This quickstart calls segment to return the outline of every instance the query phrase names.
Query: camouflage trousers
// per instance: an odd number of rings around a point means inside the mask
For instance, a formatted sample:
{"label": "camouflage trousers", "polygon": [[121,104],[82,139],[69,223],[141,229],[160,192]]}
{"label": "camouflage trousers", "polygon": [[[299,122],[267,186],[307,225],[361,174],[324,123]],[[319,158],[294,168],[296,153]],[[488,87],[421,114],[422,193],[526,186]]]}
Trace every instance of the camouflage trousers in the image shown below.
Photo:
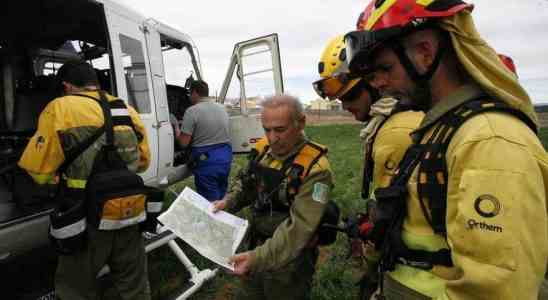
{"label": "camouflage trousers", "polygon": [[300,300],[309,299],[313,277],[315,270],[315,266],[318,255],[317,249],[305,249],[296,259],[287,265],[279,269],[274,271],[254,274],[244,279],[241,279],[240,284],[235,293],[235,300],[264,300],[278,300],[282,299],[287,300]]}

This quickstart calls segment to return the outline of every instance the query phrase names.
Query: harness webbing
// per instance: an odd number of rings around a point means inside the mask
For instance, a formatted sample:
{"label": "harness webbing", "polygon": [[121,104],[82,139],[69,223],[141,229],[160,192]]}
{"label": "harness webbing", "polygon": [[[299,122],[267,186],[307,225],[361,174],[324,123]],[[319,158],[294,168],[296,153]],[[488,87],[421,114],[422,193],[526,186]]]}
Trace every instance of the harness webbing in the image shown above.
{"label": "harness webbing", "polygon": [[[142,134],[138,131],[137,131],[135,126],[128,112],[127,114],[121,115],[112,115],[111,120],[112,118],[112,126],[119,126],[123,125],[131,127],[136,136],[138,141],[141,142],[144,138]],[[108,105],[111,111],[117,109],[127,110],[127,106],[122,99],[115,99],[114,100],[108,101]],[[73,95],[91,99],[100,103],[100,100],[94,97],[84,94],[75,94]]]}
{"label": "harness webbing", "polygon": [[[286,159],[282,164],[280,171],[287,176],[287,187],[288,199],[292,201],[294,196],[298,193],[300,187],[306,176],[308,176],[313,167],[319,160],[322,156],[326,154],[328,150],[325,146],[309,141],[308,140],[300,151]],[[270,148],[267,138],[261,138],[256,144],[251,154],[250,168],[247,168],[251,171],[254,169],[253,164],[257,165],[265,156]],[[285,210],[289,210],[289,205],[283,209]]]}
{"label": "harness webbing", "polygon": [[[328,152],[327,147],[320,144],[315,143],[311,141],[307,141],[303,148],[297,154],[290,157],[285,161],[283,163],[284,166],[288,166],[289,168],[281,168],[286,171],[290,168],[294,165],[301,166],[303,170],[299,175],[300,178],[303,179],[309,174],[311,170],[313,165],[317,163],[320,158]],[[252,159],[257,163],[261,161],[264,157],[270,148],[267,138],[261,138],[256,142]]]}
{"label": "harness webbing", "polygon": [[400,112],[415,110],[415,108],[409,105],[398,102],[391,112],[389,116],[383,120],[374,133],[374,134],[369,145],[365,145],[365,147],[369,147],[372,149],[365,149],[366,155],[364,159],[364,165],[362,173],[362,182],[361,195],[362,199],[368,199],[370,196],[370,188],[372,183],[374,179],[374,170],[375,162],[373,158],[373,145],[375,144],[376,138],[379,132],[382,128],[385,123],[394,115]]}
{"label": "harness webbing", "polygon": [[[424,143],[424,152],[420,160],[417,189],[418,188],[419,199],[421,208],[426,219],[436,234],[446,236],[446,211],[447,183],[448,179],[447,166],[445,155],[453,136],[465,121],[481,113],[496,111],[508,113],[517,117],[524,122],[535,131],[535,126],[524,113],[512,108],[503,102],[490,100],[485,96],[467,102],[451,111],[442,117],[434,129],[434,133],[431,137],[428,142]],[[429,210],[425,207],[427,202]]]}
{"label": "harness webbing", "polygon": [[[388,216],[381,220],[384,224],[384,228],[374,228],[374,232],[384,232],[386,237],[380,240],[382,244],[381,272],[393,270],[396,264],[403,264],[423,269],[430,269],[435,265],[453,266],[450,249],[441,249],[433,252],[429,251],[409,249],[402,239],[402,232],[403,222],[407,213],[407,192],[406,185],[414,169],[418,166],[418,191],[421,208],[426,219],[436,234],[446,236],[446,214],[448,174],[447,173],[446,152],[454,135],[465,121],[479,114],[487,112],[501,112],[510,114],[520,119],[536,132],[534,124],[523,112],[517,110],[502,102],[490,100],[485,96],[468,101],[445,114],[434,126],[430,137],[426,140],[412,145],[407,151],[390,186],[386,188],[380,188],[375,191],[378,201],[379,216]],[[431,126],[421,129],[418,133],[419,141],[423,140],[424,134],[432,128]],[[428,200],[428,208],[425,206]]]}

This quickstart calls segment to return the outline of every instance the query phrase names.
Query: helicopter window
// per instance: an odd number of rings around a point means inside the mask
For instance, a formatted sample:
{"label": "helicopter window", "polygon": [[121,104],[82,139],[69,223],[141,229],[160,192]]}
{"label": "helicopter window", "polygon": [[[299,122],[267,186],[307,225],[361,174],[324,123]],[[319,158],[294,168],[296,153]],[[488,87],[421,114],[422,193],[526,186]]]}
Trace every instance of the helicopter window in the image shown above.
{"label": "helicopter window", "polygon": [[124,73],[128,95],[128,102],[141,114],[151,112],[151,108],[149,96],[149,91],[147,79],[147,73],[143,51],[143,47],[140,41],[137,40],[122,34],[119,35],[122,54]]}
{"label": "helicopter window", "polygon": [[47,75],[56,74],[57,70],[62,66],[62,63],[54,62],[46,62],[44,65],[42,74],[45,75]]}
{"label": "helicopter window", "polygon": [[186,110],[191,104],[187,89],[185,88],[188,76],[192,76],[194,71],[190,55],[186,47],[178,47],[167,46],[162,48],[162,52],[168,100],[168,105],[170,113],[176,117],[179,121],[181,121]]}

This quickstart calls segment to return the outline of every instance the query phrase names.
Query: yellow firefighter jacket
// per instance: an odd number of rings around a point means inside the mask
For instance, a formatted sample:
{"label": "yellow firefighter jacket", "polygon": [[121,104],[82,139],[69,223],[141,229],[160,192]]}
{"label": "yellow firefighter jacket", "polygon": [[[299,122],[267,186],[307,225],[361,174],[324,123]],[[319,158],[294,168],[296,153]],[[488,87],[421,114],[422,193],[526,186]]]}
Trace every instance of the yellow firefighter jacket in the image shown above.
{"label": "yellow firefighter jacket", "polygon": [[[388,274],[391,278],[412,289],[434,299],[521,299],[536,300],[538,291],[545,274],[548,256],[548,224],[546,199],[548,191],[548,156],[538,138],[528,126],[513,115],[499,112],[485,112],[471,118],[464,123],[451,140],[446,155],[448,177],[446,222],[447,226],[447,239],[434,234],[420,207],[417,190],[418,166],[414,171],[408,183],[407,215],[404,221],[402,236],[404,242],[410,249],[434,251],[444,248],[451,248],[453,267],[435,266],[430,272],[400,264],[396,264],[396,270]],[[481,95],[481,89],[472,85],[466,85],[440,102],[426,116],[420,127],[436,122],[441,115],[466,101]],[[424,139],[433,134],[430,129]]]}
{"label": "yellow firefighter jacket", "polygon": [[424,115],[422,112],[410,111],[403,111],[390,116],[378,130],[372,148],[372,157],[374,162],[373,179],[373,184],[372,191],[379,187],[387,187],[394,176],[396,168],[403,157],[407,148],[411,145],[412,141],[410,134],[418,127]]}
{"label": "yellow firefighter jacket", "polygon": [[[39,117],[38,127],[37,131],[28,144],[19,162],[19,166],[28,171],[38,184],[44,184],[51,181],[55,178],[57,170],[65,159],[65,151],[74,147],[93,135],[95,131],[103,125],[104,121],[102,109],[98,103],[91,99],[74,95],[69,95],[55,99],[48,104]],[[129,114],[136,130],[142,138],[138,141],[130,126],[115,126],[115,144],[123,160],[127,162],[128,168],[133,171],[141,172],[147,169],[150,162],[150,153],[145,128],[136,111],[128,105],[127,110],[116,112],[120,114]],[[66,172],[67,180],[67,186],[71,188],[85,188],[87,178],[91,172],[94,160],[100,145],[107,143],[104,134],[92,146],[87,149],[68,167]],[[94,91],[80,93],[99,99],[98,92]],[[109,102],[117,98],[110,95],[106,95]]]}
{"label": "yellow firefighter jacket", "polygon": [[[396,113],[388,117],[377,131],[374,139],[371,151],[371,157],[373,165],[373,169],[372,180],[369,197],[374,197],[373,191],[380,187],[387,187],[390,183],[395,174],[397,168],[406,151],[412,143],[411,133],[418,128],[421,121],[424,116],[424,112],[412,111],[409,110]],[[380,253],[374,249],[371,245],[364,244],[364,257],[367,262],[367,273],[370,276],[376,276]],[[367,153],[364,162],[364,168],[368,169],[367,163],[370,163]]]}

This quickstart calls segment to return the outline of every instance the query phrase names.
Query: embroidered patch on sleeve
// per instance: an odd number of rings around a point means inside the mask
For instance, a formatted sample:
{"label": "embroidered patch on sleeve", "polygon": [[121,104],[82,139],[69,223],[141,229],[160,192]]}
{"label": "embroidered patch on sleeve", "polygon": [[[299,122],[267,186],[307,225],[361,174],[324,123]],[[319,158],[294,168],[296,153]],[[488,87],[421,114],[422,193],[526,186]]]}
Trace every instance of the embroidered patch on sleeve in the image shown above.
{"label": "embroidered patch on sleeve", "polygon": [[313,190],[312,197],[313,200],[321,203],[327,203],[328,191],[329,190],[328,185],[319,182],[314,184]]}
{"label": "embroidered patch on sleeve", "polygon": [[36,150],[40,151],[43,146],[45,143],[45,138],[42,136],[38,136],[36,140],[36,145],[35,143]]}

